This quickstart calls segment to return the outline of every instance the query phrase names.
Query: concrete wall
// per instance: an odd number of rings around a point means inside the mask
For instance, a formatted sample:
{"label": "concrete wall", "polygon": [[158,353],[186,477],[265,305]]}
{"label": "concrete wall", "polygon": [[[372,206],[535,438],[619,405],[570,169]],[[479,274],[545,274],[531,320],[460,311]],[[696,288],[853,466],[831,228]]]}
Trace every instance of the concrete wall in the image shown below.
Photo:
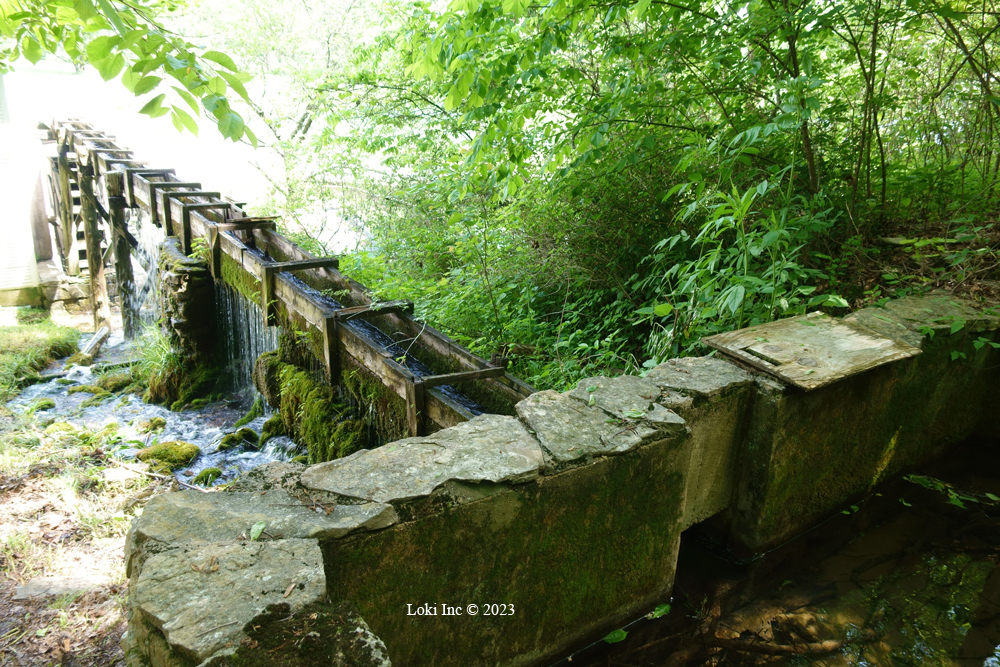
{"label": "concrete wall", "polygon": [[[590,641],[669,600],[682,530],[697,522],[711,521],[734,554],[750,558],[802,532],[871,490],[882,481],[927,460],[974,433],[997,437],[996,420],[982,415],[995,402],[1000,352],[974,341],[997,339],[998,318],[937,294],[906,299],[851,315],[858,321],[922,348],[923,352],[807,393],[714,357],[671,360],[644,377],[588,378],[570,393],[539,392],[517,405],[518,418],[486,415],[426,437],[410,438],[308,468],[280,462],[259,468],[224,494],[173,493],[155,498],[134,523],[129,541],[130,629],[125,641],[130,665],[238,665],[276,616],[300,623],[330,606],[349,604],[358,635],[372,638],[355,649],[359,664],[436,665],[537,665],[580,643]],[[266,541],[250,543],[246,531],[259,520],[268,524]],[[490,603],[512,614],[484,616]]]}

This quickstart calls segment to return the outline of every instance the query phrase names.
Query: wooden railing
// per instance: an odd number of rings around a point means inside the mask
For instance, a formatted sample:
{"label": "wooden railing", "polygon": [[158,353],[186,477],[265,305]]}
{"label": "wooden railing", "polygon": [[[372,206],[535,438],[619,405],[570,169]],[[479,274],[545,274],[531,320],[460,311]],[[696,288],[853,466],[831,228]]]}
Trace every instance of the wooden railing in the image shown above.
{"label": "wooden railing", "polygon": [[[124,295],[133,282],[131,258],[139,244],[126,226],[125,208],[142,208],[167,236],[178,236],[184,253],[190,254],[194,238],[204,238],[210,250],[212,275],[221,281],[223,254],[260,283],[260,303],[268,324],[275,324],[279,307],[299,326],[313,328],[323,342],[323,360],[328,380],[337,382],[344,356],[373,375],[407,403],[408,428],[413,435],[424,434],[429,420],[444,428],[473,417],[468,409],[438,388],[475,381],[511,413],[514,404],[535,390],[506,371],[503,360],[494,365],[475,355],[439,331],[413,319],[412,302],[373,303],[364,286],[339,273],[337,258],[316,258],[277,232],[274,218],[247,217],[240,203],[177,177],[173,169],[155,169],[133,159],[132,152],[117,146],[112,138],[77,120],[54,122],[48,137],[57,143],[59,157],[53,160],[53,195],[64,238],[63,248],[72,248],[79,224],[84,228],[96,328],[110,322],[110,309],[101,243],[101,221],[109,228],[119,294]],[[368,320],[387,334],[406,338],[412,354],[432,368],[446,366],[440,374],[417,377],[386,348],[371,340],[354,324],[354,320]],[[291,274],[314,289],[333,289],[345,295],[351,306],[338,309],[296,284]],[[122,308],[126,335],[134,335],[136,325]],[[79,212],[74,211],[72,189],[74,182],[79,190]]]}

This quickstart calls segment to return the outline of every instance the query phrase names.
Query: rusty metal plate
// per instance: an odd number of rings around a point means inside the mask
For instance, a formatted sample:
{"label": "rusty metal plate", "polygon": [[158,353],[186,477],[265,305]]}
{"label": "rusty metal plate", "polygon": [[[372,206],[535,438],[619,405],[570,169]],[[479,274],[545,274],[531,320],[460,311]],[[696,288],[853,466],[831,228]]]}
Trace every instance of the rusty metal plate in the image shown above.
{"label": "rusty metal plate", "polygon": [[899,341],[882,336],[860,325],[833,318],[821,312],[814,312],[740,330],[703,338],[704,343],[726,355],[741,361],[802,389],[812,390],[875,367],[919,354],[920,349]]}

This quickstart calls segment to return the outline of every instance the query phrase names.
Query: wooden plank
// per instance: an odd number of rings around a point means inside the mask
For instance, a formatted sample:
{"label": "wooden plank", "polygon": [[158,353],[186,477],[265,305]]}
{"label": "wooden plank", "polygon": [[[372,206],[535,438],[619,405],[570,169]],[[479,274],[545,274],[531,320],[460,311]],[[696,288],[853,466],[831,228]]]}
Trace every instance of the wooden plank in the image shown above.
{"label": "wooden plank", "polygon": [[104,326],[110,327],[111,317],[106,278],[100,245],[101,239],[93,189],[93,171],[87,167],[81,167],[77,173],[81,194],[81,215],[83,222],[87,252],[91,292],[91,305],[94,319],[95,331]]}
{"label": "wooden plank", "polygon": [[139,202],[136,200],[134,192],[134,176],[154,176],[167,177],[175,174],[175,169],[153,169],[144,167],[132,168],[128,167],[124,169],[126,175],[125,180],[126,191],[125,195],[128,203],[128,207],[135,208],[139,206]]}
{"label": "wooden plank", "polygon": [[276,223],[272,220],[266,220],[258,219],[246,221],[242,219],[238,222],[233,222],[219,223],[215,226],[221,231],[244,231],[262,228],[273,228]]}
{"label": "wooden plank", "polygon": [[445,385],[450,385],[469,381],[503,376],[506,372],[504,368],[499,367],[431,376],[424,376],[423,381],[424,385],[428,387],[433,387]]}
{"label": "wooden plank", "polygon": [[73,198],[70,183],[70,176],[71,170],[68,157],[68,152],[65,147],[61,147],[58,156],[58,180],[61,206],[59,212],[62,234],[63,247],[67,263],[67,271],[69,275],[78,275],[80,271],[79,266],[79,257],[75,247],[76,243],[76,227],[73,212]]}
{"label": "wooden plank", "polygon": [[732,357],[805,390],[815,389],[878,366],[919,354],[922,350],[902,342],[882,336],[851,322],[835,319],[819,311],[769,323],[703,338],[704,343],[728,356]]}
{"label": "wooden plank", "polygon": [[392,314],[412,314],[414,311],[414,305],[412,301],[406,300],[397,300],[399,301],[383,302],[372,305],[349,307],[336,311],[336,317],[343,321],[347,321],[355,319],[367,319],[381,315]]}
{"label": "wooden plank", "polygon": [[268,267],[277,271],[294,271],[310,269],[327,268],[336,268],[339,264],[338,258],[317,258],[315,259],[309,259],[292,261],[274,262],[268,265]]}

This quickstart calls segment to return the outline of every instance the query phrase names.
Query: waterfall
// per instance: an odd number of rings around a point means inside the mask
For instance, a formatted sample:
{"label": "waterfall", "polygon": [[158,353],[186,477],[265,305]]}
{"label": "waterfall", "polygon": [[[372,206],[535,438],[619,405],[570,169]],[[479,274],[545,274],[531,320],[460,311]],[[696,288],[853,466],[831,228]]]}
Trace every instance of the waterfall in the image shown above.
{"label": "waterfall", "polygon": [[125,285],[124,294],[120,295],[120,304],[123,311],[127,310],[134,314],[141,335],[142,330],[155,324],[158,317],[157,297],[158,293],[158,264],[161,244],[165,237],[162,230],[153,224],[148,211],[139,208],[127,210],[126,224],[129,230],[140,244],[131,255],[134,282]]}
{"label": "waterfall", "polygon": [[216,281],[215,288],[216,322],[221,347],[233,393],[239,396],[242,402],[249,405],[257,395],[252,376],[255,361],[263,353],[277,349],[279,344],[279,327],[265,325],[262,309],[238,291],[221,281]]}

